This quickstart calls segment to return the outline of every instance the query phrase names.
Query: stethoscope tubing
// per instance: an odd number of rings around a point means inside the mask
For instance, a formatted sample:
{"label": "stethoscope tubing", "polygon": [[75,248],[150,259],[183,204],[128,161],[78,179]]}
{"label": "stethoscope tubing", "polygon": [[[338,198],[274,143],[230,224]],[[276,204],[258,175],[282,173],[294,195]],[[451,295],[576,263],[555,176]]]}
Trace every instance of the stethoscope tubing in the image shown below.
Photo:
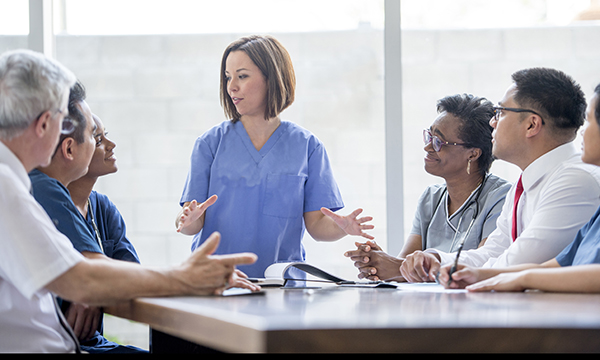
{"label": "stethoscope tubing", "polygon": [[[484,186],[488,178],[489,174],[486,174],[482,182],[479,187],[475,196],[470,198],[467,204],[463,208],[462,212],[459,219],[451,245],[449,249],[451,252],[455,245],[457,235],[459,234],[463,218],[466,212],[470,209],[472,204],[475,203],[475,209],[470,223],[465,234],[462,238],[461,243],[459,250],[461,249],[469,235],[475,220],[479,213],[479,200]],[[447,192],[447,187],[445,187],[444,192],[438,201],[432,215],[432,220],[437,212],[439,207]],[[423,250],[427,249],[427,236],[423,244]],[[425,232],[427,234],[431,223],[430,221]]]}

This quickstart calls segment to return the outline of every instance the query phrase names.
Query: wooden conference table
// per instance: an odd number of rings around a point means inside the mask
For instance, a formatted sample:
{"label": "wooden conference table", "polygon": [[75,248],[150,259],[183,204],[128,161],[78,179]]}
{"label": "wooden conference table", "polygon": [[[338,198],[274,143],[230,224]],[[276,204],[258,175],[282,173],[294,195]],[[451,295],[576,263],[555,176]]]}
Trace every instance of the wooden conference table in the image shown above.
{"label": "wooden conference table", "polygon": [[470,293],[460,290],[445,290],[437,284],[404,284],[395,289],[342,287],[335,285],[324,285],[317,289],[296,289],[264,288],[261,294],[219,297],[140,298],[106,310],[113,315],[148,324],[153,329],[214,349],[227,352],[289,353],[436,352],[600,352],[600,295],[543,293],[539,292],[511,293]]}

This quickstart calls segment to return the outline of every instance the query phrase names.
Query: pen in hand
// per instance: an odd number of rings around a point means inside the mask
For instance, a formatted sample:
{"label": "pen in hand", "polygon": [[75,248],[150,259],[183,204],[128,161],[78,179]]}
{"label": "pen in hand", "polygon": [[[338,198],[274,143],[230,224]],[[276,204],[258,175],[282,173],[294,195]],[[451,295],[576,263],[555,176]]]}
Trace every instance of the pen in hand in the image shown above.
{"label": "pen in hand", "polygon": [[457,252],[457,255],[453,264],[449,272],[448,277],[447,287],[449,287],[452,281],[452,274],[456,271],[460,254],[461,251],[463,246],[464,240],[463,243],[461,243],[459,248]]}
{"label": "pen in hand", "polygon": [[449,287],[452,281],[452,275],[457,269],[459,258],[464,244],[474,222],[475,218],[473,218],[470,223],[465,234],[460,243],[455,260],[449,272],[448,277],[447,287]]}

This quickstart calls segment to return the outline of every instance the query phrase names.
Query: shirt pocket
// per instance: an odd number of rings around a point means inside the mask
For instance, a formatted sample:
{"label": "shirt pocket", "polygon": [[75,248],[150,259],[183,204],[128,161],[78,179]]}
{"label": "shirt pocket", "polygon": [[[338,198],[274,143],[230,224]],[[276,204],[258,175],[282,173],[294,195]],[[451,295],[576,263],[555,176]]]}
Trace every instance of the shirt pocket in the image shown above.
{"label": "shirt pocket", "polygon": [[277,217],[290,218],[302,216],[304,208],[304,188],[307,176],[269,174],[268,173],[267,177],[263,208],[263,214]]}

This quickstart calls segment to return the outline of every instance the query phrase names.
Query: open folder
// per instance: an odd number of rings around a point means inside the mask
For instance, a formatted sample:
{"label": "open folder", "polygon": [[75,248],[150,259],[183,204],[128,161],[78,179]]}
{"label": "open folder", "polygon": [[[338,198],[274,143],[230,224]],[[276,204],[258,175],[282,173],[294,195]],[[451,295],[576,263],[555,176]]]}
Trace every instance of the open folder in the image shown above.
{"label": "open folder", "polygon": [[[387,288],[398,288],[392,283],[380,281],[352,281],[343,279],[326,272],[312,265],[301,262],[292,262],[290,263],[275,263],[271,265],[266,269],[264,278],[250,278],[249,280],[258,284],[262,287],[276,286],[279,287],[297,287],[294,285],[290,285],[290,283],[301,283],[307,281],[318,281],[332,283],[341,286]],[[319,280],[311,280],[306,277],[306,274],[312,275]],[[305,273],[298,276],[298,270]]]}

